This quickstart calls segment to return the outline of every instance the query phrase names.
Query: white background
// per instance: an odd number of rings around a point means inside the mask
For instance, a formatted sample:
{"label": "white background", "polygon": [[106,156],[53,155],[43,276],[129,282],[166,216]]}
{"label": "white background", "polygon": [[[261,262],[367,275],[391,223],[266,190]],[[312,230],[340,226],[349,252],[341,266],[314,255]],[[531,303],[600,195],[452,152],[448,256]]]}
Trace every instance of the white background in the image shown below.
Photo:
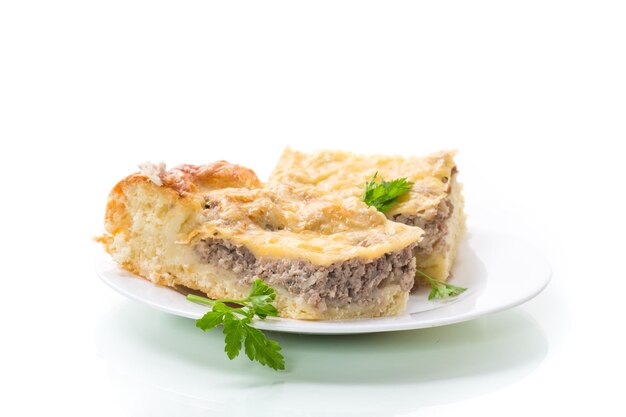
{"label": "white background", "polygon": [[[0,230],[2,265],[0,369],[2,415],[169,415],[399,415],[624,415],[624,331],[626,275],[624,271],[624,142],[626,134],[626,9],[620,1],[358,1],[211,2],[207,1],[22,1],[0,1],[0,152],[2,179]],[[281,375],[242,360],[230,362],[222,355],[219,334],[200,334],[189,320],[171,317],[127,301],[103,285],[93,273],[94,236],[101,232],[106,195],[115,182],[146,160],[198,163],[224,159],[254,168],[263,179],[286,144],[302,149],[337,148],[366,152],[421,154],[442,148],[457,148],[467,202],[475,195],[507,196],[507,210],[521,216],[520,225],[551,260],[555,277],[546,291],[524,306],[469,323],[428,330],[387,335],[334,338],[278,335],[292,370]]]}

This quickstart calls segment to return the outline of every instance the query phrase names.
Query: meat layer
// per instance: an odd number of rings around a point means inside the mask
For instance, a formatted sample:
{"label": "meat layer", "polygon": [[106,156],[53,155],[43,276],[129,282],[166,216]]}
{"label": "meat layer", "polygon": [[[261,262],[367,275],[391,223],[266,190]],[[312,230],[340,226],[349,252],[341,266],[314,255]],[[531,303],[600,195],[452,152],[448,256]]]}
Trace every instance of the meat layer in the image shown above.
{"label": "meat layer", "polygon": [[416,266],[413,250],[416,245],[411,245],[399,251],[391,252],[372,260],[356,258],[323,266],[315,265],[308,261],[295,259],[279,259],[257,258],[246,248],[223,239],[202,239],[196,243],[194,249],[204,262],[235,272],[240,278],[241,283],[249,284],[256,276],[272,286],[281,288],[292,294],[302,296],[306,302],[322,310],[326,308],[371,301],[377,289],[394,284],[399,285],[403,291],[407,291],[413,286]]}
{"label": "meat layer", "polygon": [[419,243],[416,248],[417,253],[424,255],[430,255],[439,243],[445,241],[445,237],[448,231],[447,223],[453,212],[454,206],[449,199],[445,199],[439,204],[436,215],[432,220],[427,220],[417,215],[401,214],[397,214],[391,217],[391,220],[411,226],[416,226],[424,230],[424,237]]}

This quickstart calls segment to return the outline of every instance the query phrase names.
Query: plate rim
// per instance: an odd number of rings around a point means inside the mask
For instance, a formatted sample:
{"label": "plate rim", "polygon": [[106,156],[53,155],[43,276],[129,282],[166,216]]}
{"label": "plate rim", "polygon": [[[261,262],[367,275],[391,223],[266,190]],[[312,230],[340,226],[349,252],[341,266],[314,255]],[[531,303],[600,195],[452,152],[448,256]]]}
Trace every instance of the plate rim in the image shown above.
{"label": "plate rim", "polygon": [[[483,316],[510,309],[526,302],[537,296],[545,289],[552,279],[552,267],[544,255],[532,244],[519,236],[509,234],[499,233],[509,237],[513,237],[534,252],[535,260],[541,262],[544,268],[544,275],[541,283],[523,295],[508,302],[496,303],[488,307],[479,308],[473,307],[468,311],[441,317],[422,320],[417,319],[422,313],[443,312],[449,309],[471,302],[484,293],[486,288],[468,294],[451,303],[429,310],[411,313],[407,313],[397,316],[333,321],[329,320],[315,321],[271,317],[264,320],[253,320],[253,326],[261,330],[291,333],[329,335],[378,333],[385,332],[413,330],[444,326],[476,319]],[[121,286],[108,276],[112,269],[116,269],[121,273],[131,274],[135,278],[142,281],[146,285],[155,286],[165,291],[170,291],[179,294],[176,290],[164,286],[160,286],[121,267],[107,254],[100,247],[95,258],[95,272],[104,283],[116,292],[132,300],[166,313],[196,320],[197,316],[168,305],[140,295]],[[488,288],[490,279],[487,279],[484,285]],[[367,321],[365,325],[354,325]],[[486,233],[494,233],[485,229]],[[473,234],[477,231],[474,227]]]}

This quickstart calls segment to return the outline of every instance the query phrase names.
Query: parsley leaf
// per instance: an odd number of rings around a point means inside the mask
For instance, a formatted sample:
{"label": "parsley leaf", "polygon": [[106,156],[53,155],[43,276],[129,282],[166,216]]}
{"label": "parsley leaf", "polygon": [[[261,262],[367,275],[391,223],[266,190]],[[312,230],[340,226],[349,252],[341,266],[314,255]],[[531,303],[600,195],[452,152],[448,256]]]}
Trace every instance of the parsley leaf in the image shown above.
{"label": "parsley leaf", "polygon": [[279,311],[270,303],[276,299],[275,291],[261,280],[257,279],[254,282],[248,299],[255,311],[256,315],[263,319],[269,316],[277,316]]}
{"label": "parsley leaf", "polygon": [[224,315],[223,328],[223,332],[225,336],[225,351],[231,360],[238,356],[242,345],[243,340],[246,336],[249,319],[245,318],[240,320],[232,313],[227,313]]}
{"label": "parsley leaf", "polygon": [[[188,300],[211,306],[212,310],[196,321],[196,327],[206,331],[222,324],[225,337],[225,351],[230,360],[238,356],[243,345],[246,354],[250,360],[255,360],[264,365],[276,370],[285,369],[284,358],[280,352],[281,346],[275,341],[268,339],[264,333],[250,325],[255,315],[264,320],[268,316],[277,316],[279,311],[270,303],[276,299],[275,290],[257,278],[253,283],[249,296],[243,299],[236,300],[232,299],[223,299],[213,300],[192,294],[187,295]],[[239,306],[233,308],[228,304],[234,304]]]}
{"label": "parsley leaf", "polygon": [[468,289],[467,288],[459,287],[433,278],[418,269],[417,271],[420,275],[427,279],[432,288],[429,294],[428,298],[429,300],[436,299],[442,299],[450,297],[454,297],[459,295]]}
{"label": "parsley leaf", "polygon": [[276,299],[276,294],[273,288],[268,285],[263,281],[257,278],[253,283],[251,289],[249,297],[258,296],[268,296],[272,301]]}
{"label": "parsley leaf", "polygon": [[249,327],[247,336],[245,340],[245,350],[246,354],[250,360],[256,360],[262,364],[268,366],[273,369],[284,369],[284,357],[278,352],[281,350],[281,346],[275,341],[269,339],[259,330],[255,328]]}
{"label": "parsley leaf", "polygon": [[390,181],[385,181],[381,176],[380,181],[377,181],[378,172],[376,172],[369,181],[366,182],[364,192],[362,196],[363,201],[369,206],[373,206],[379,211],[384,213],[390,210],[396,203],[398,198],[409,191],[414,184],[406,179],[408,178],[401,178]]}
{"label": "parsley leaf", "polygon": [[209,330],[215,327],[223,322],[224,317],[224,313],[219,311],[210,311],[201,318],[196,321],[196,327],[197,327],[205,331]]}

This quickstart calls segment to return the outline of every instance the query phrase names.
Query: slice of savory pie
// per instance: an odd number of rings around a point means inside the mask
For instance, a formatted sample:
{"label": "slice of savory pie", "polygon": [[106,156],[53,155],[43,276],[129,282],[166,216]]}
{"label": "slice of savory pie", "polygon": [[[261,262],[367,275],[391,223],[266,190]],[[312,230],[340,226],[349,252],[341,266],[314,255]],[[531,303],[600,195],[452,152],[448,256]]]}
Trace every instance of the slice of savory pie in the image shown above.
{"label": "slice of savory pie", "polygon": [[270,183],[298,186],[311,186],[323,193],[358,197],[362,196],[365,184],[377,173],[379,178],[386,180],[405,178],[414,183],[410,191],[399,198],[397,204],[385,213],[390,220],[422,228],[426,233],[415,249],[418,269],[436,279],[445,280],[449,277],[459,243],[465,230],[465,219],[461,186],[456,180],[457,169],[453,159],[456,152],[441,151],[425,157],[410,157],[371,155],[357,155],[352,153],[339,151],[321,151],[313,153],[303,153],[286,148],[270,179]]}
{"label": "slice of savory pie", "polygon": [[180,285],[206,293],[211,298],[243,298],[248,294],[251,283],[256,276],[275,288],[277,294],[276,305],[281,316],[302,319],[333,319],[395,315],[404,310],[415,272],[413,249],[423,236],[422,229],[390,221],[385,216],[355,197],[327,196],[313,189],[277,184],[263,185],[252,170],[222,161],[203,166],[183,165],[168,171],[162,166],[144,165],[141,173],[130,175],[117,184],[110,194],[105,217],[106,234],[99,239],[117,262],[125,268],[155,283],[168,286]]}

